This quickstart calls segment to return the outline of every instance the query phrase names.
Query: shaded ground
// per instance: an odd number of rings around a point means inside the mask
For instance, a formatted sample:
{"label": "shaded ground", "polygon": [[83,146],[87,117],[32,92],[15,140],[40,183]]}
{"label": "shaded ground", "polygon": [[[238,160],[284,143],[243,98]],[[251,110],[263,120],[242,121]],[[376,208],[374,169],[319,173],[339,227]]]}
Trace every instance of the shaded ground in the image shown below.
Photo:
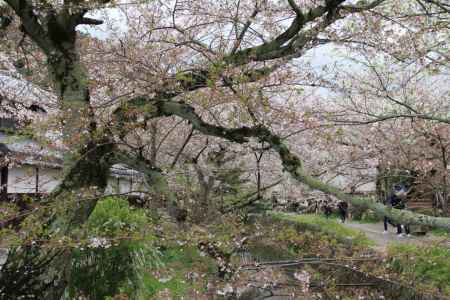
{"label": "shaded ground", "polygon": [[349,222],[344,224],[349,227],[359,230],[365,233],[367,237],[375,242],[378,250],[384,251],[390,243],[405,243],[424,244],[428,244],[431,242],[436,242],[441,239],[430,234],[427,234],[423,236],[417,236],[413,235],[410,237],[400,237],[396,235],[396,230],[393,226],[389,226],[387,234],[383,234],[383,223],[363,223]]}

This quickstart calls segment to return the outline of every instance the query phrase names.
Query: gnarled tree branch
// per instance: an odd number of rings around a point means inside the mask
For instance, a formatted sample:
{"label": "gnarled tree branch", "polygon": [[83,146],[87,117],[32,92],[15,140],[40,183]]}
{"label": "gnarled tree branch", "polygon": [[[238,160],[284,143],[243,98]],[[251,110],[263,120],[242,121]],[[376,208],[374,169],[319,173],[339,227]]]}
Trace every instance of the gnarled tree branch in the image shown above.
{"label": "gnarled tree branch", "polygon": [[339,189],[331,185],[324,183],[308,174],[304,169],[301,159],[289,150],[287,146],[280,137],[273,133],[267,128],[261,125],[252,127],[228,128],[214,125],[204,122],[192,106],[185,103],[170,101],[153,101],[144,97],[140,97],[135,99],[128,104],[137,108],[142,105],[151,105],[156,108],[152,111],[157,111],[160,116],[177,116],[188,121],[192,124],[192,128],[206,135],[218,137],[237,143],[247,143],[251,137],[270,145],[271,149],[277,152],[281,160],[285,171],[289,172],[294,179],[312,188],[334,196],[341,200],[350,202],[353,205],[365,209],[370,209],[380,216],[387,216],[397,222],[405,224],[414,224],[442,228],[450,230],[450,218],[433,217],[415,213],[405,210],[399,210],[388,207],[369,198],[353,196],[343,192]]}

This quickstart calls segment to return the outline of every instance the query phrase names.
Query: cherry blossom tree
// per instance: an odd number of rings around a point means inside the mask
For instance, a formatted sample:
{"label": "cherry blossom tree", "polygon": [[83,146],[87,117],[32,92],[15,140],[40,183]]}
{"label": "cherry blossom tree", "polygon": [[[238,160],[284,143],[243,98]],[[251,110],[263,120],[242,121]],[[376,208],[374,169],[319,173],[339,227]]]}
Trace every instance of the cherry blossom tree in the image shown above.
{"label": "cherry blossom tree", "polygon": [[[448,33],[448,5],[442,1],[399,1],[379,0],[354,2],[342,0],[306,1],[154,1],[141,3],[77,2],[70,1],[54,2],[19,0],[5,0],[12,13],[6,17],[17,20],[27,42],[38,47],[45,59],[49,80],[57,97],[61,111],[61,128],[66,149],[64,181],[48,200],[59,208],[52,212],[43,212],[34,216],[36,222],[43,225],[27,240],[44,240],[49,237],[72,236],[85,223],[105,189],[110,166],[117,161],[123,162],[147,175],[158,189],[164,184],[163,173],[147,159],[127,150],[127,146],[119,142],[124,139],[134,142],[128,134],[129,128],[146,130],[149,122],[173,122],[173,117],[187,121],[196,134],[224,139],[237,144],[262,143],[279,156],[283,169],[299,182],[313,188],[399,221],[450,228],[450,220],[394,210],[364,198],[352,196],[308,174],[308,161],[299,150],[294,152],[280,134],[287,123],[285,112],[278,109],[296,81],[304,81],[305,85],[325,85],[328,78],[316,82],[306,63],[298,60],[312,50],[326,44],[367,45],[374,52],[384,51],[403,60],[415,54],[445,65],[445,48],[429,49],[427,39]],[[49,247],[43,242],[34,242],[11,250],[0,276],[0,296],[59,299],[70,277],[70,249]],[[107,41],[81,37],[77,30],[80,25],[101,25],[103,21],[88,15],[96,9],[115,6],[126,21],[122,24],[115,23],[113,18],[102,18],[109,29]],[[426,111],[414,113],[414,117],[446,121],[442,116],[431,115]],[[417,46],[405,50],[405,42]],[[126,27],[125,32],[118,30],[117,26]],[[306,123],[309,114],[303,114]],[[279,89],[269,90],[278,85]]]}

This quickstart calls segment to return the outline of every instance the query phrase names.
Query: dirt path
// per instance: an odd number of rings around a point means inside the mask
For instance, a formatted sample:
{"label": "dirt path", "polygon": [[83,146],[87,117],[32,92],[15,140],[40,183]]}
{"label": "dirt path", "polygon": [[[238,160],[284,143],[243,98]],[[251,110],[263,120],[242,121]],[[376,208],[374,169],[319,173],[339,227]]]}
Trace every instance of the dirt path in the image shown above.
{"label": "dirt path", "polygon": [[365,233],[367,237],[375,242],[377,249],[384,251],[390,243],[406,243],[423,244],[427,244],[433,242],[439,241],[439,238],[428,234],[424,236],[416,236],[412,235],[411,237],[401,237],[397,236],[395,227],[389,226],[388,233],[384,234],[383,231],[383,223],[362,223],[350,222],[344,224],[347,226],[359,230]]}

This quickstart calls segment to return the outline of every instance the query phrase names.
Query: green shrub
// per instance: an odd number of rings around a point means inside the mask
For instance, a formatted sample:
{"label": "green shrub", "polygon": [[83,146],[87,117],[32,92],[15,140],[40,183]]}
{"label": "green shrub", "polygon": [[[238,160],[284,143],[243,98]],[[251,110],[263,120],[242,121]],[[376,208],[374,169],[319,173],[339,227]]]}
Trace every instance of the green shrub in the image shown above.
{"label": "green shrub", "polygon": [[154,267],[160,263],[158,251],[152,246],[151,237],[146,231],[150,223],[144,212],[132,208],[125,199],[109,197],[98,203],[86,225],[88,234],[87,243],[73,252],[72,276],[69,288],[69,298],[77,298],[82,295],[87,296],[91,299],[104,299],[109,296],[113,296],[119,293],[123,293],[137,298],[143,282],[142,277],[145,270]]}
{"label": "green shrub", "polygon": [[448,230],[440,228],[434,228],[430,230],[433,235],[441,237],[449,237],[450,239],[450,234]]}

